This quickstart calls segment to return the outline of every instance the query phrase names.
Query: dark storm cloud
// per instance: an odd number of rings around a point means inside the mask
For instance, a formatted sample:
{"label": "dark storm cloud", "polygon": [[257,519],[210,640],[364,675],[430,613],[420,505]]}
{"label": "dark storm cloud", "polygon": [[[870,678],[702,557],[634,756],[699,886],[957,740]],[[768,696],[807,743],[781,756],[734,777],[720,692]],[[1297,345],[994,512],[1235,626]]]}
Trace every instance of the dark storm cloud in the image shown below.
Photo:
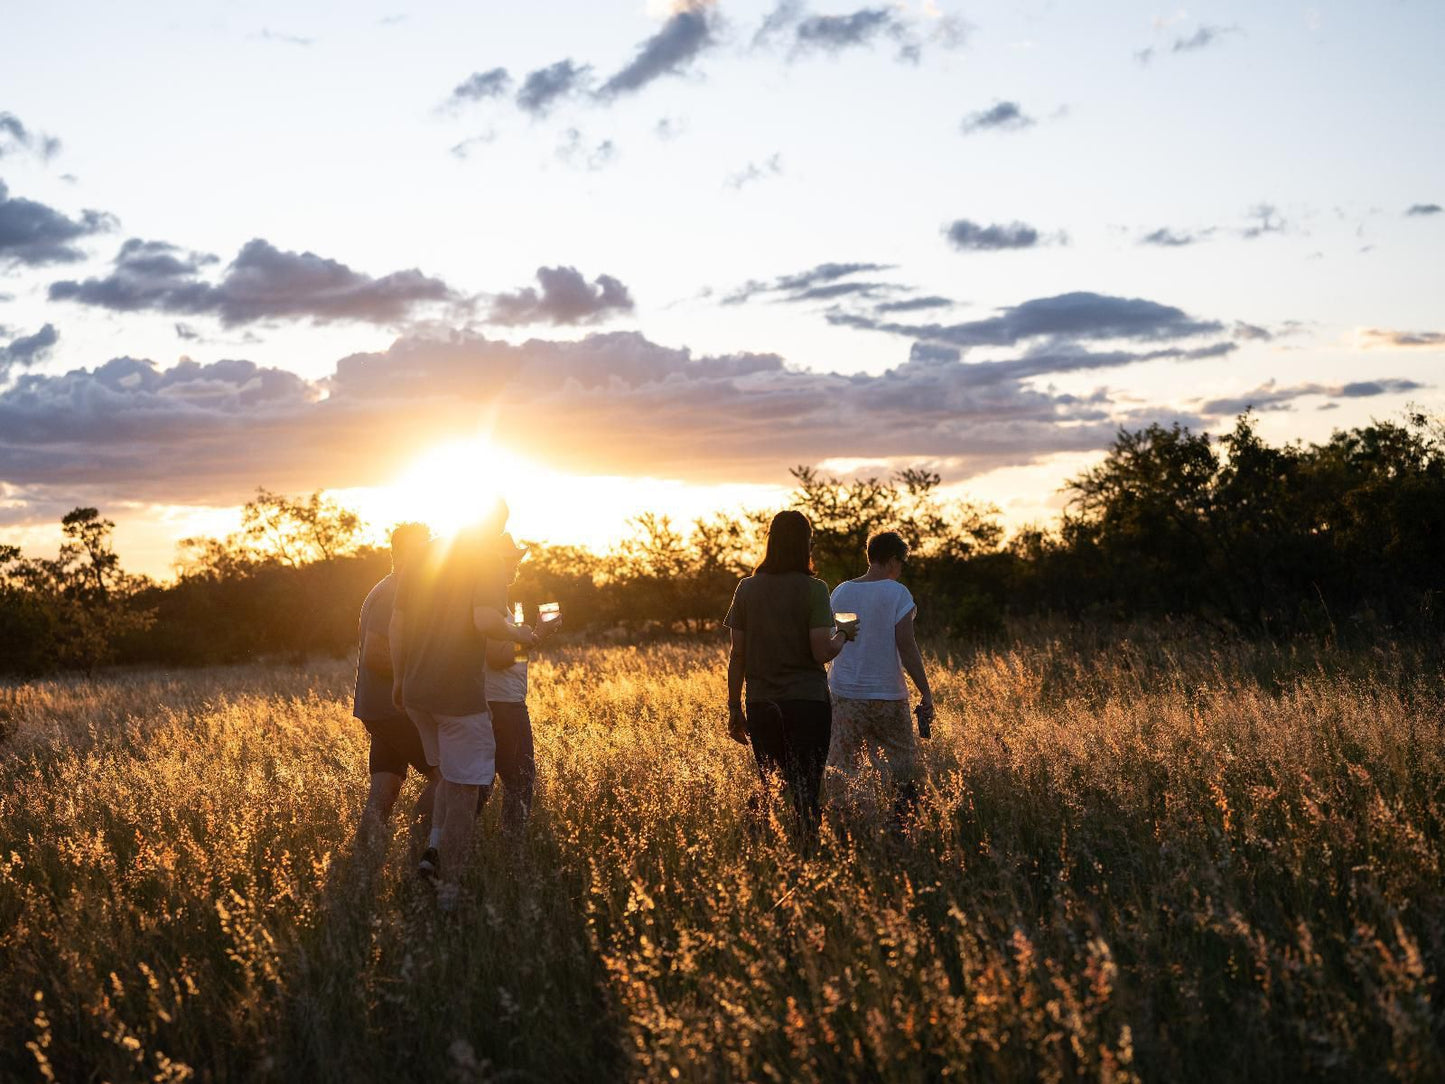
{"label": "dark storm cloud", "polygon": [[[15,337],[6,345],[0,348],[0,381],[6,380],[15,367],[28,367],[45,358],[58,341],[59,333],[52,324],[48,323],[32,335]],[[0,328],[0,334],[9,334],[5,329]]]}
{"label": "dark storm cloud", "polygon": [[484,72],[476,72],[454,88],[447,101],[449,105],[460,105],[502,96],[510,90],[512,79],[506,68],[497,67]]}
{"label": "dark storm cloud", "polygon": [[62,145],[59,139],[28,128],[17,116],[9,112],[0,112],[0,158],[19,152],[29,153],[43,161],[48,161],[59,153]]}
{"label": "dark storm cloud", "polygon": [[1240,396],[1218,398],[1201,402],[1198,407],[1199,414],[1213,417],[1234,416],[1251,409],[1259,411],[1281,411],[1293,409],[1296,400],[1308,397],[1323,397],[1331,400],[1369,398],[1387,394],[1398,394],[1421,389],[1427,386],[1408,379],[1383,379],[1332,385],[1308,383],[1281,387],[1272,381]]}
{"label": "dark storm cloud", "polygon": [[548,324],[567,325],[594,323],[613,315],[633,312],[634,303],[626,286],[613,276],[602,274],[591,284],[573,267],[540,267],[535,273],[541,288],[527,287],[512,293],[505,293],[494,297],[487,319],[492,323],[502,325]]}
{"label": "dark storm cloud", "polygon": [[1219,334],[1225,329],[1221,322],[1195,319],[1178,308],[1139,298],[1127,298],[1087,292],[1075,292],[1046,298],[1033,299],[1001,310],[997,316],[952,325],[895,323],[847,313],[830,313],[827,320],[831,323],[962,347],[1009,346],[1036,339],[1091,341],[1117,339],[1140,341],[1160,341]]}
{"label": "dark storm cloud", "polygon": [[1034,125],[1036,121],[1025,113],[1016,101],[998,101],[992,107],[974,113],[965,118],[961,124],[961,131],[965,134],[971,134],[982,131],[1016,131],[1025,129]]}
{"label": "dark storm cloud", "polygon": [[1428,216],[1442,213],[1442,209],[1441,205],[1434,203],[1418,203],[1412,205],[1406,210],[1405,215],[1410,217],[1419,216]]}
{"label": "dark storm cloud", "polygon": [[655,34],[639,45],[633,60],[606,80],[598,92],[601,97],[608,98],[640,89],[661,76],[679,73],[692,63],[701,52],[715,43],[713,16],[706,3],[694,2],[675,11]]}
{"label": "dark storm cloud", "polygon": [[79,281],[58,281],[49,286],[50,300],[75,302],[120,311],[154,311],[177,315],[214,315],[227,327],[267,319],[308,319],[318,323],[345,320],[390,323],[405,319],[415,308],[426,303],[455,300],[456,296],[445,283],[411,268],[375,278],[313,253],[284,251],[259,238],[247,243],[214,284],[200,277],[204,269],[218,260],[214,256],[192,253],[166,243],[133,239],[124,242],[108,275]]}
{"label": "dark storm cloud", "polygon": [[1362,345],[1366,348],[1445,348],[1445,332],[1426,331],[1405,331],[1370,328],[1363,330],[1360,334]]}
{"label": "dark storm cloud", "polygon": [[994,251],[1036,247],[1040,242],[1040,235],[1037,229],[1021,222],[983,226],[965,219],[958,219],[943,230],[946,238],[955,249],[966,251]]}
{"label": "dark storm cloud", "polygon": [[0,266],[15,264],[34,267],[54,263],[76,262],[84,258],[84,253],[75,242],[116,227],[114,216],[93,210],[82,211],[78,219],[73,219],[41,203],[20,197],[10,197],[6,184],[0,180]]}
{"label": "dark storm cloud", "polygon": [[569,58],[557,62],[547,67],[532,71],[526,76],[516,96],[516,105],[525,111],[537,116],[545,114],[556,101],[584,88],[591,76],[591,65],[577,65]]}
{"label": "dark storm cloud", "polygon": [[797,299],[798,294],[862,273],[869,273],[893,270],[893,266],[867,262],[825,262],[806,270],[781,276],[771,280],[751,280],[722,298],[721,304],[731,305],[744,303],[759,295],[765,294],[782,295],[784,299]]}

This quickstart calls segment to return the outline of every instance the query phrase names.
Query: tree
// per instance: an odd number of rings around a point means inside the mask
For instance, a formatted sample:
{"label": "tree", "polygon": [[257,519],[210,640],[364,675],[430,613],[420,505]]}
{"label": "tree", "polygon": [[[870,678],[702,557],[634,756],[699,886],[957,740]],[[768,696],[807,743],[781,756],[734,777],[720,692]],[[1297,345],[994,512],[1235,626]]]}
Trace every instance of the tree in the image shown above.
{"label": "tree", "polygon": [[[55,559],[25,558],[16,546],[0,547],[0,584],[6,616],[0,620],[0,637],[16,670],[79,669],[89,672],[114,657],[121,637],[148,628],[154,613],[132,603],[149,581],[122,571],[112,545],[113,522],[102,518],[96,508],[75,508],[62,519],[63,542]],[[27,643],[14,642],[24,636]]]}

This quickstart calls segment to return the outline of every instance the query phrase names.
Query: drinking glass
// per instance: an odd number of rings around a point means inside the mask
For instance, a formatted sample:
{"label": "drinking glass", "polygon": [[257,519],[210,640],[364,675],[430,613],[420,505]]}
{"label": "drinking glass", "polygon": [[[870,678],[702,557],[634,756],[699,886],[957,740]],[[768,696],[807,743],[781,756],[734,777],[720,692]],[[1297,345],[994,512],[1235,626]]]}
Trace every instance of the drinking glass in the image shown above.
{"label": "drinking glass", "polygon": [[850,641],[858,632],[859,618],[858,613],[846,611],[839,611],[834,613],[835,627],[849,636]]}

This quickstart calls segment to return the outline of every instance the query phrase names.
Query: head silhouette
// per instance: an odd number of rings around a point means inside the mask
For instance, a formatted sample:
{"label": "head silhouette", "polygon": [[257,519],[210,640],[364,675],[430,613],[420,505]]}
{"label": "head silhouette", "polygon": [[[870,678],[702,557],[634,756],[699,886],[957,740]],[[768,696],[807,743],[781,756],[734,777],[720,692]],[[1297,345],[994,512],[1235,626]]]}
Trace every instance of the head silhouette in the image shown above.
{"label": "head silhouette", "polygon": [[895,559],[902,563],[906,561],[909,553],[909,546],[899,533],[891,530],[873,534],[867,541],[866,552],[870,564],[883,565]]}
{"label": "head silhouette", "polygon": [[784,510],[775,515],[769,527],[764,558],[754,571],[758,574],[771,574],[797,572],[812,574],[813,570],[811,558],[811,524],[802,512],[794,510]]}
{"label": "head silhouette", "polygon": [[412,522],[398,524],[390,534],[391,560],[393,571],[397,570],[422,551],[430,540],[430,531],[424,524]]}

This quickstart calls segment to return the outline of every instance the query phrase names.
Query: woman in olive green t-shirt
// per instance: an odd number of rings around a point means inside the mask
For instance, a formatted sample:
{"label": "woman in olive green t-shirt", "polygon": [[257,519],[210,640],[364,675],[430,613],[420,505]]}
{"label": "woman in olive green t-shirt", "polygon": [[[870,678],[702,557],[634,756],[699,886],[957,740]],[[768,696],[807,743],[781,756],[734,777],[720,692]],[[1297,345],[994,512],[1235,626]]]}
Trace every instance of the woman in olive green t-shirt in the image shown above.
{"label": "woman in olive green t-shirt", "polygon": [[827,584],[811,575],[811,524],[800,511],[780,511],[770,524],[764,559],[752,575],[741,580],[724,623],[732,631],[728,675],[729,733],[737,742],[751,743],[761,775],[780,774],[808,831],[816,830],[819,819],[819,791],[831,734],[831,712],[825,664],[838,655],[849,636],[834,631]]}

